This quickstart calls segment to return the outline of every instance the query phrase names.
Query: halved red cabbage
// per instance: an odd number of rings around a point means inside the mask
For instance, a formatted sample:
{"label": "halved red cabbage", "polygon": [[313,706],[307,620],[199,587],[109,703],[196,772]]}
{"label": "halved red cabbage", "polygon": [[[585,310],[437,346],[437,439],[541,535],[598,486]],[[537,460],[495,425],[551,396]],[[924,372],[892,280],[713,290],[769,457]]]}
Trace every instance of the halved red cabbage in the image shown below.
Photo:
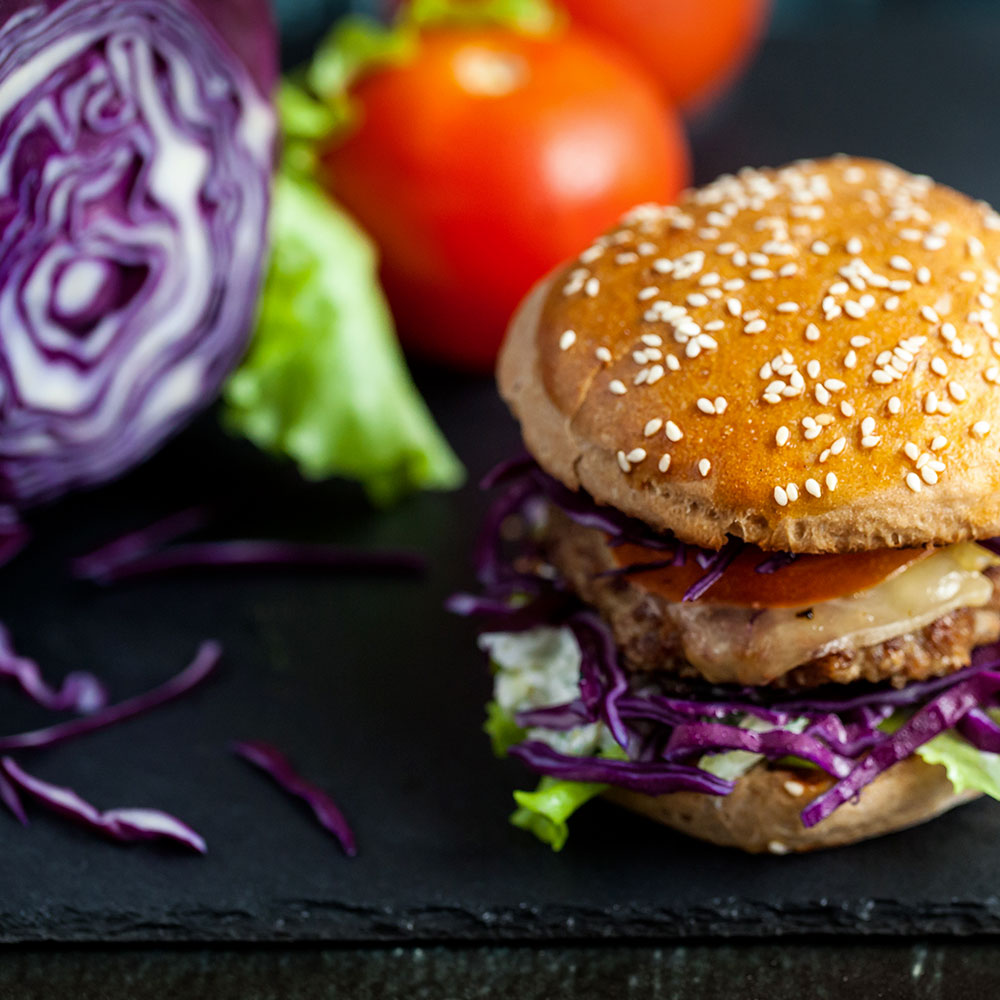
{"label": "halved red cabbage", "polygon": [[321,825],[337,838],[346,856],[353,857],[357,852],[356,841],[352,830],[338,806],[325,791],[302,777],[293,767],[287,757],[272,745],[261,741],[245,741],[232,744],[233,751],[269,775],[282,789],[306,802]]}
{"label": "halved red cabbage", "polygon": [[[151,808],[116,808],[102,812],[69,788],[54,785],[26,772],[9,757],[3,757],[0,761],[0,769],[9,785],[26,793],[53,812],[71,819],[111,839],[122,842],[153,840],[168,840],[202,854],[208,852],[204,839],[189,826],[170,814]],[[18,797],[16,807],[5,796],[4,801],[26,825],[27,820]]]}
{"label": "halved red cabbage", "polygon": [[0,500],[22,507],[113,477],[145,457],[213,396],[246,347],[263,262],[275,121],[269,98],[276,74],[276,40],[267,0],[12,0],[0,6]]}
{"label": "halved red cabbage", "polygon": [[221,645],[209,639],[201,644],[194,659],[185,669],[156,688],[120,702],[100,709],[87,716],[81,717],[40,729],[0,737],[0,751],[47,747],[111,726],[143,713],[181,696],[206,679],[216,667],[221,656]]}
{"label": "halved red cabbage", "polygon": [[58,689],[47,683],[37,662],[18,653],[14,648],[9,630],[0,623],[0,678],[6,678],[16,683],[26,695],[41,706],[54,711],[70,710],[81,713],[92,713],[107,703],[107,692],[102,682],[93,674],[86,672],[73,672],[67,675]]}

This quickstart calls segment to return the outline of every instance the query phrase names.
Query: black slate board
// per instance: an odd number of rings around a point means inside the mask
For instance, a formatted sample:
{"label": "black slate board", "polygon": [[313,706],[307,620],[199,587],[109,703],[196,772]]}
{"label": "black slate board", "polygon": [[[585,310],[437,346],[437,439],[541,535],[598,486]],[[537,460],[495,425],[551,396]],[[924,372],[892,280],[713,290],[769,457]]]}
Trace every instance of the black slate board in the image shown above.
{"label": "black slate board", "polygon": [[[0,613],[20,645],[56,672],[90,666],[106,677],[118,697],[143,689],[178,670],[204,636],[219,637],[227,649],[223,670],[198,693],[141,720],[70,746],[20,756],[25,765],[48,779],[73,785],[102,806],[153,804],[181,814],[209,839],[207,859],[149,847],[121,848],[37,813],[30,832],[1,817],[0,941],[558,940],[709,935],[996,933],[1000,919],[1000,807],[980,802],[917,830],[820,856],[751,858],[685,840],[598,802],[579,815],[567,848],[558,857],[505,823],[512,788],[529,782],[517,765],[493,760],[478,727],[489,684],[469,623],[449,619],[440,609],[445,594],[468,583],[467,554],[485,500],[471,487],[455,495],[417,497],[385,516],[371,512],[353,487],[301,484],[291,471],[224,437],[207,418],[126,481],[36,514],[37,545],[0,577]],[[883,27],[871,33],[771,45],[743,88],[697,130],[698,179],[740,166],[844,149],[892,158],[983,197],[1000,202],[1000,135],[994,126],[1000,18],[974,23]],[[65,560],[102,539],[208,495],[221,499],[226,535],[257,534],[424,549],[432,563],[425,580],[261,573],[146,581],[101,592],[68,581]],[[516,432],[486,381],[428,373],[421,382],[474,478],[516,446]],[[356,827],[362,854],[351,861],[302,812],[225,749],[234,738],[269,738],[335,793]],[[0,691],[4,731],[43,721],[7,691]]]}

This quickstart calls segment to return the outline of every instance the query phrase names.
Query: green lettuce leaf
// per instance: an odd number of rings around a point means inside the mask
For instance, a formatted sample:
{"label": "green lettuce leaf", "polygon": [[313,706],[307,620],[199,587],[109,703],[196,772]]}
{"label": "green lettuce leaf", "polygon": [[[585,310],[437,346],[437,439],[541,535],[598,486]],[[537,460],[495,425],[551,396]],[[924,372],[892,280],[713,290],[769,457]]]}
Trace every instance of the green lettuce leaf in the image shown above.
{"label": "green lettuce leaf", "polygon": [[[952,728],[940,734],[918,748],[915,753],[928,764],[939,764],[945,767],[949,779],[956,791],[978,790],[996,799],[1000,799],[1000,754],[979,750]],[[912,713],[896,712],[878,727],[890,733],[899,729]],[[995,719],[1000,719],[1000,713],[993,709],[990,713]]]}
{"label": "green lettuce leaf", "polygon": [[501,758],[505,756],[510,746],[522,741],[525,737],[526,731],[516,723],[512,716],[501,707],[497,701],[491,700],[487,706],[487,719],[482,728],[490,738],[493,751],[496,756]]}
{"label": "green lettuce leaf", "polygon": [[608,786],[604,784],[568,781],[545,776],[541,779],[535,792],[516,791],[512,794],[519,807],[510,817],[511,824],[534,834],[539,840],[550,845],[555,852],[561,850],[568,837],[567,821],[576,810],[603,792]]}
{"label": "green lettuce leaf", "polygon": [[[320,479],[336,475],[360,480],[374,503],[385,505],[416,488],[449,489],[462,483],[463,468],[437,428],[409,376],[376,275],[376,254],[368,238],[309,176],[286,159],[275,179],[271,215],[271,256],[259,307],[259,317],[248,355],[224,387],[224,423],[265,450],[292,457],[306,478]],[[299,104],[296,112],[305,119],[307,105]]]}

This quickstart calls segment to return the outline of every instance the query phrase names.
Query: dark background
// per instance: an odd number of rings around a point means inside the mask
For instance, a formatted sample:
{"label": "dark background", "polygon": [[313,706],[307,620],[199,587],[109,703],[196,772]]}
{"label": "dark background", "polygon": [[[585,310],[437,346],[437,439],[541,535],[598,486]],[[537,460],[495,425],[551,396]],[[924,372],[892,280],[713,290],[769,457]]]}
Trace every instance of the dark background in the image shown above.
{"label": "dark background", "polygon": [[[41,542],[0,585],[0,613],[22,646],[54,671],[91,665],[121,696],[175,672],[203,635],[221,636],[228,652],[224,669],[202,692],[138,723],[24,760],[28,768],[89,793],[101,804],[153,804],[178,812],[209,838],[209,859],[103,844],[38,814],[30,832],[6,826],[0,868],[0,933],[23,944],[0,953],[0,997],[597,996],[759,997],[950,996],[995,982],[994,944],[963,939],[1000,930],[1000,821],[993,803],[979,803],[914,832],[813,858],[750,859],[687,842],[599,804],[581,816],[564,855],[554,856],[503,822],[519,769],[493,761],[477,729],[488,682],[471,644],[471,629],[440,614],[443,594],[469,580],[464,561],[483,501],[471,487],[456,495],[417,497],[386,517],[371,513],[355,490],[338,484],[304,486],[292,473],[219,434],[207,419],[123,483],[42,511],[34,521]],[[1000,134],[996,122],[1000,12],[994,4],[782,3],[771,37],[743,83],[691,126],[698,183],[737,167],[840,151],[885,157],[996,203],[1000,201]],[[268,534],[419,547],[434,558],[425,582],[274,576],[156,581],[104,593],[71,585],[63,575],[66,557],[105,537],[208,494],[221,498],[227,534]],[[225,754],[226,738],[271,738],[334,791],[357,827],[362,855],[352,863],[254,773]],[[473,477],[513,447],[517,436],[487,382],[420,369],[418,379]],[[314,36],[331,4],[281,4],[289,58]],[[0,706],[18,728],[36,721],[7,697]],[[224,948],[153,946],[183,938],[229,943]],[[719,939],[732,933],[759,938],[751,944]],[[337,940],[391,943],[333,947]]]}

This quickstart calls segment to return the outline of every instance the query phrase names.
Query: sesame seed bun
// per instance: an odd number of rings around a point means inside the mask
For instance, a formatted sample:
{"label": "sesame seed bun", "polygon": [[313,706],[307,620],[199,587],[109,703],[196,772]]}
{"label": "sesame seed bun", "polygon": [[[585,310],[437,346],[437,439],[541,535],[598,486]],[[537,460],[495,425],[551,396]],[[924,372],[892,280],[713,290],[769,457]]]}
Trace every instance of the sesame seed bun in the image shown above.
{"label": "sesame seed bun", "polygon": [[803,826],[799,815],[805,806],[831,785],[834,780],[823,773],[757,766],[737,780],[734,791],[726,797],[689,792],[676,792],[655,797],[615,788],[604,793],[610,800],[684,833],[723,846],[736,847],[752,853],[792,853],[845,845],[915,826],[980,796],[976,791],[955,792],[943,766],[926,764],[919,757],[909,757],[890,768],[862,790],[857,802],[849,802],[811,829]]}
{"label": "sesame seed bun", "polygon": [[729,534],[766,548],[803,552],[830,552],[951,542],[1000,534],[1000,336],[993,310],[1000,288],[1000,218],[988,207],[929,180],[876,161],[840,157],[730,175],[684,196],[677,207],[640,206],[583,253],[532,290],[511,325],[499,362],[499,389],[520,421],[527,447],[546,470],[566,484],[687,541],[717,549]]}

